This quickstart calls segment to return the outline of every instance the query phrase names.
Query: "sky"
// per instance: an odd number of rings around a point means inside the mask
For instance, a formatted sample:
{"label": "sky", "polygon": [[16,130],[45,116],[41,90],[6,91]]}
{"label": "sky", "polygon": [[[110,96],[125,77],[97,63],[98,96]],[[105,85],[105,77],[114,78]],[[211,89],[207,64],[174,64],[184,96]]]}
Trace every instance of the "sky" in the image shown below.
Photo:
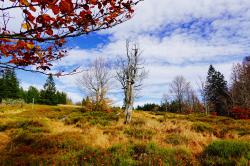
{"label": "sky", "polygon": [[[143,89],[140,93],[140,97],[136,100],[135,105],[151,102],[160,103],[163,95],[169,93],[169,83],[173,80],[175,76],[181,75],[191,82],[194,89],[198,89],[199,79],[205,80],[209,65],[213,64],[217,70],[224,74],[225,78],[229,83],[233,64],[241,62],[245,56],[249,56],[250,44],[250,0],[157,0],[145,0],[136,6],[135,12],[133,18],[128,21],[113,28],[84,36],[76,38],[69,39],[67,43],[67,48],[69,48],[69,55],[58,62],[54,66],[55,69],[71,69],[77,66],[87,67],[95,58],[102,56],[112,62],[117,56],[125,56],[125,44],[126,38],[137,43],[142,51],[142,57],[145,61],[144,67],[148,72],[148,76],[144,81]],[[81,77],[81,73],[74,75],[55,78],[56,84],[58,90],[65,91],[74,102],[80,101],[87,95],[79,89],[77,85],[77,78]],[[47,77],[41,74],[18,71],[17,75],[22,86],[26,89],[31,85],[41,89]],[[108,96],[113,100],[114,105],[122,105],[122,97],[121,88],[118,83],[114,82],[114,86]]]}

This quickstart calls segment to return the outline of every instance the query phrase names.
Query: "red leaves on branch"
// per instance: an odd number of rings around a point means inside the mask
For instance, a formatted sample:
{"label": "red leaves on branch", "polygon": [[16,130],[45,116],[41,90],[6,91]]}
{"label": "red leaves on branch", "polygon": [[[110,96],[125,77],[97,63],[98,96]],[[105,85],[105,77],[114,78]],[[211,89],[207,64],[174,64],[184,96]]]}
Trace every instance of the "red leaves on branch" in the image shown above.
{"label": "red leaves on branch", "polygon": [[59,2],[59,7],[62,14],[71,14],[73,12],[73,8],[74,8],[73,4],[71,0],[61,0],[60,4]]}
{"label": "red leaves on branch", "polygon": [[[22,66],[35,65],[39,69],[46,70],[50,69],[51,62],[64,57],[66,52],[61,49],[65,42],[65,38],[78,36],[86,34],[90,32],[96,31],[112,27],[129,19],[132,15],[134,11],[133,10],[134,5],[141,0],[83,0],[79,1],[69,0],[5,0],[1,3],[6,3],[6,5],[11,4],[8,8],[0,8],[4,13],[10,13],[18,9],[23,12],[24,20],[17,20],[20,24],[20,31],[11,31],[7,22],[4,27],[0,27],[0,61],[4,56],[10,59],[9,64],[13,64],[17,66]],[[14,19],[16,18],[10,17],[6,14],[5,18],[1,19]],[[3,64],[0,62],[0,67]]]}

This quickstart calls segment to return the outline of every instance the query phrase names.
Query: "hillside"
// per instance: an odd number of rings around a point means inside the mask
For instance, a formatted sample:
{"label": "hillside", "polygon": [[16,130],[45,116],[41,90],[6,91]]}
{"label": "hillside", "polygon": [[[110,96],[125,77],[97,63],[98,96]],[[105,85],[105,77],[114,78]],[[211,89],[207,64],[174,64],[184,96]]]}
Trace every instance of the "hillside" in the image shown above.
{"label": "hillside", "polygon": [[26,105],[22,107],[0,107],[0,165],[84,165],[238,165],[249,165],[250,159],[250,120],[237,120],[221,117],[198,115],[183,115],[168,113],[140,112],[141,111],[134,112],[131,125],[123,125],[123,114],[117,116],[117,111],[109,112],[81,112],[81,108],[68,106],[49,106],[35,105],[33,111],[31,105]]}

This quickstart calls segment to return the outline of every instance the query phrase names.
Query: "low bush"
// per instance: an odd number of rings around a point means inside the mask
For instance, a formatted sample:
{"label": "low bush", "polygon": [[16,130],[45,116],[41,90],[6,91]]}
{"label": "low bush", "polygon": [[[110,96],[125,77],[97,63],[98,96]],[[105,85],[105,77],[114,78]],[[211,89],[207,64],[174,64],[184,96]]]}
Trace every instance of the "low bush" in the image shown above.
{"label": "low bush", "polygon": [[131,126],[142,126],[146,124],[146,123],[145,119],[139,118],[134,118],[131,123]]}
{"label": "low bush", "polygon": [[[95,111],[90,111],[88,112],[74,112],[67,116],[64,121],[65,121],[66,124],[75,124],[81,121],[85,122],[89,122],[92,125],[96,125],[98,124],[104,126],[108,125],[119,120],[119,117],[113,112]],[[78,126],[82,126],[80,125],[78,124]]]}
{"label": "low bush", "polygon": [[201,122],[196,122],[192,124],[192,130],[196,131],[197,132],[202,132],[200,133],[206,132],[210,133],[213,132],[213,128],[207,123]]}
{"label": "low bush", "polygon": [[165,148],[161,148],[155,144],[153,143],[149,143],[147,144],[135,144],[128,148],[132,149],[130,151],[132,158],[137,161],[137,165],[178,165],[183,166],[188,165],[192,165],[192,156],[190,152],[186,149],[180,148],[177,149],[173,148],[169,149]]}
{"label": "low bush", "polygon": [[84,117],[90,124],[94,125],[99,124],[103,126],[109,125],[113,122],[117,122],[119,119],[119,117],[115,114],[117,113],[112,112],[96,111],[92,112],[85,112],[83,116],[84,116]]}
{"label": "low bush", "polygon": [[250,109],[245,109],[238,107],[236,107],[230,110],[230,114],[233,118],[238,119],[250,119]]}
{"label": "low bush", "polygon": [[245,142],[241,142],[237,141],[228,140],[226,141],[216,141],[207,146],[204,151],[201,157],[201,163],[204,165],[226,165],[228,166],[233,165],[231,166],[238,165],[242,165],[240,164],[250,160],[250,143]]}
{"label": "low bush", "polygon": [[41,120],[23,119],[18,119],[20,120],[5,122],[5,123],[0,125],[0,131],[4,131],[8,129],[18,129],[29,130],[31,132],[50,132],[48,128],[48,124],[47,124],[46,120]]}
{"label": "low bush", "polygon": [[175,145],[186,144],[188,143],[188,138],[184,136],[182,136],[179,134],[170,134],[172,135],[168,135],[165,140],[166,143]]}
{"label": "low bush", "polygon": [[83,120],[83,113],[81,112],[73,112],[66,117],[64,119],[65,124],[71,125],[69,124],[75,124],[81,120],[82,118]]}
{"label": "low bush", "polygon": [[124,134],[128,135],[129,136],[139,139],[151,139],[155,133],[154,131],[147,129],[142,129],[132,128],[128,128],[124,130]]}
{"label": "low bush", "polygon": [[25,104],[25,101],[22,99],[3,99],[1,104],[3,105],[12,106],[16,106],[14,107],[18,106],[22,106],[21,107]]}

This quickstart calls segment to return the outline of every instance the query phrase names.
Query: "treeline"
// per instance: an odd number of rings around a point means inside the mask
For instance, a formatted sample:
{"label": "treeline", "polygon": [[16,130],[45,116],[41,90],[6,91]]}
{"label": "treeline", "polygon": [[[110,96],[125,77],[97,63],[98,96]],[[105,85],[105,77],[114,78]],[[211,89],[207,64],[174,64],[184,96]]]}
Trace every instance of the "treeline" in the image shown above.
{"label": "treeline", "polygon": [[53,75],[49,75],[44,85],[42,90],[38,90],[36,87],[32,86],[29,87],[28,90],[24,90],[21,86],[20,88],[19,82],[16,76],[16,74],[14,70],[6,69],[1,73],[0,78],[0,101],[1,103],[3,99],[23,99],[26,103],[30,103],[43,104],[50,105],[65,104],[70,101],[67,97],[67,94],[63,92],[57,91],[56,88],[54,80],[52,76]]}
{"label": "treeline", "polygon": [[[176,113],[183,113],[202,112],[208,114],[218,115],[223,116],[231,116],[237,118],[245,119],[250,118],[250,65],[249,61],[246,61],[242,64],[238,64],[233,67],[231,84],[229,86],[228,84],[223,75],[223,74],[218,71],[211,65],[209,67],[207,76],[205,81],[200,80],[199,90],[193,90],[190,83],[183,76],[179,76],[175,77],[173,81],[169,85],[169,93],[166,93],[163,98],[161,104],[149,103],[143,105],[136,108],[137,110],[150,111],[166,111]],[[197,93],[199,93],[199,98]]]}

